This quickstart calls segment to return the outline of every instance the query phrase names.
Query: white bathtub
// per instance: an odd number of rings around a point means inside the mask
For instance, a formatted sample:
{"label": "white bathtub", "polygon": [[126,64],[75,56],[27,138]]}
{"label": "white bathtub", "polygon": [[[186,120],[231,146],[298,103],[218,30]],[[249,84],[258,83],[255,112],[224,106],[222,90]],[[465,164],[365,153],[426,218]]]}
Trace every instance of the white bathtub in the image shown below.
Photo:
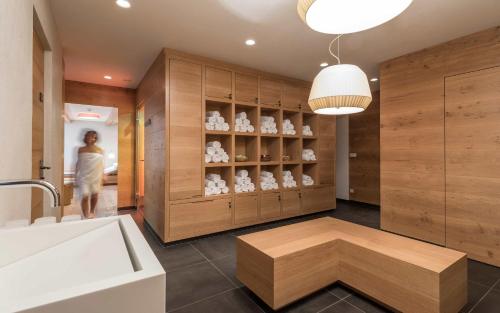
{"label": "white bathtub", "polygon": [[97,219],[20,228],[14,229],[0,230],[0,312],[73,313],[136,313],[140,312],[155,313],[165,313],[165,272],[130,215]]}

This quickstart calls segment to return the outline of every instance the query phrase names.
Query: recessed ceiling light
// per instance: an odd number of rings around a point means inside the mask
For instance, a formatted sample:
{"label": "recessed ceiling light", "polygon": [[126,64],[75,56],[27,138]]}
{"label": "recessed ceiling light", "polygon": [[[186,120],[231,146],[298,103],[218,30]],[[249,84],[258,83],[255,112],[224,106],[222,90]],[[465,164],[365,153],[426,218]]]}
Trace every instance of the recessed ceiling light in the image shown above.
{"label": "recessed ceiling light", "polygon": [[370,81],[373,82],[377,82],[378,80],[378,78],[374,77],[375,78],[371,78]]}
{"label": "recessed ceiling light", "polygon": [[130,2],[127,0],[116,0],[116,4],[120,7],[125,8],[130,8],[131,6]]}
{"label": "recessed ceiling light", "polygon": [[327,62],[324,62],[320,64],[320,67],[325,67],[329,65]]}
{"label": "recessed ceiling light", "polygon": [[104,79],[109,80],[113,79],[111,78],[113,77],[109,75],[105,75],[104,78]]}
{"label": "recessed ceiling light", "polygon": [[254,46],[256,43],[257,42],[253,39],[247,39],[245,42],[246,45],[249,46]]}

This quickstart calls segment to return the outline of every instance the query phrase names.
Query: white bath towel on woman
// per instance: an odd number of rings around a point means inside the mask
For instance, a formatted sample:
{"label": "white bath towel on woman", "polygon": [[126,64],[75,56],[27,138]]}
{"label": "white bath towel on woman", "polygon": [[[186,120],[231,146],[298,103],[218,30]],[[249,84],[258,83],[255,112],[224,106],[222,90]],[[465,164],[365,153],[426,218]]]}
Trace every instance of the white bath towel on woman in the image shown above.
{"label": "white bath towel on woman", "polygon": [[102,186],[102,180],[104,169],[104,159],[102,154],[96,153],[85,152],[79,154],[77,163],[76,168],[76,181],[78,185],[80,192],[83,196],[100,193]]}

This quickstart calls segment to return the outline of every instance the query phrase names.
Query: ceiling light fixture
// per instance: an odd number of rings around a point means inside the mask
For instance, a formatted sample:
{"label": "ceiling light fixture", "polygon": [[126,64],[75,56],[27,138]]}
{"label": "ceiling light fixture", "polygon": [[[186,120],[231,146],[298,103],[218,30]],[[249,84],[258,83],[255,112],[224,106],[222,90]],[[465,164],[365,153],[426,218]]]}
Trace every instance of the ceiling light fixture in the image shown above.
{"label": "ceiling light fixture", "polygon": [[111,78],[113,77],[109,75],[105,75],[104,78],[104,79],[109,80],[113,79]]}
{"label": "ceiling light fixture", "polygon": [[347,34],[369,29],[384,23],[392,19],[402,13],[412,2],[412,0],[380,0],[376,1],[370,0],[298,0],[297,9],[300,17],[309,27],[318,32],[332,34]]}
{"label": "ceiling light fixture", "polygon": [[326,62],[324,62],[320,64],[320,67],[327,67],[329,64]]}
{"label": "ceiling light fixture", "polygon": [[119,7],[124,8],[130,8],[131,6],[130,2],[127,0],[116,0],[116,2],[115,2]]}
{"label": "ceiling light fixture", "polygon": [[[341,64],[340,57],[340,45],[339,43],[341,35],[339,35],[330,43],[329,50],[330,54],[337,60],[338,64],[324,68],[320,72],[314,79],[309,97],[308,104],[315,113],[329,115],[342,115],[362,112],[368,107],[372,100],[372,97],[366,74],[356,65],[346,64]],[[332,50],[332,44],[337,41],[337,56]]]}
{"label": "ceiling light fixture", "polygon": [[373,78],[371,78],[370,81],[373,82],[377,82],[379,79],[375,77]]}
{"label": "ceiling light fixture", "polygon": [[245,42],[246,45],[249,46],[254,46],[256,43],[257,42],[253,39],[247,39]]}

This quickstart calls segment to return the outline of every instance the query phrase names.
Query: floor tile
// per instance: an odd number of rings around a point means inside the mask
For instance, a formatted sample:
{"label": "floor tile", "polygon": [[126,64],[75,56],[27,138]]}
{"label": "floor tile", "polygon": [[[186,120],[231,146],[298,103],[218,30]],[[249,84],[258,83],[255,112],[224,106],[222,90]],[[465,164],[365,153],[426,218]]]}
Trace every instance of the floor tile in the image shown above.
{"label": "floor tile", "polygon": [[324,310],[320,311],[320,313],[362,313],[363,311],[348,303],[344,301],[340,301]]}
{"label": "floor tile", "polygon": [[340,283],[334,283],[328,287],[328,291],[333,294],[337,297],[341,299],[342,299],[348,296],[354,292]]}
{"label": "floor tile", "polygon": [[175,270],[192,265],[203,262],[207,262],[205,258],[195,249],[189,244],[180,244],[166,247],[155,251],[156,256],[167,272]]}
{"label": "floor tile", "polygon": [[167,312],[172,310],[217,294],[221,292],[233,289],[233,287],[226,278],[219,273],[213,266],[206,262],[167,273],[166,278],[166,308]]}
{"label": "floor tile", "polygon": [[262,312],[258,305],[250,299],[240,290],[235,289],[229,291],[196,303],[187,306],[173,312],[176,313],[233,313],[249,313]]}
{"label": "floor tile", "polygon": [[466,305],[461,309],[460,313],[465,313],[469,312],[472,307],[477,303],[479,299],[485,295],[489,288],[485,286],[469,281],[468,284],[468,301]]}
{"label": "floor tile", "polygon": [[490,265],[478,262],[479,261],[469,260],[468,263],[468,279],[471,281],[482,284],[486,286],[491,287],[500,277],[500,268]]}
{"label": "floor tile", "polygon": [[340,299],[325,290],[321,290],[315,293],[297,301],[279,310],[275,311],[265,303],[256,295],[252,291],[245,287],[240,289],[245,293],[261,307],[264,312],[295,313],[315,313],[323,309],[336,302],[340,301]]}
{"label": "floor tile", "polygon": [[197,240],[192,243],[194,247],[200,251],[207,259],[212,260],[219,259],[228,256],[235,256],[235,244],[236,240],[235,237],[230,234],[224,234],[203,238]]}
{"label": "floor tile", "polygon": [[219,259],[212,261],[212,263],[220,270],[232,281],[234,285],[238,287],[242,287],[243,285],[236,277],[236,257],[234,256],[230,256]]}
{"label": "floor tile", "polygon": [[355,306],[359,308],[363,311],[367,313],[380,313],[391,312],[393,311],[389,310],[374,302],[369,299],[357,294],[353,294],[344,300]]}
{"label": "floor tile", "polygon": [[492,290],[484,297],[472,311],[472,313],[496,313],[500,312],[500,291],[496,290]]}

